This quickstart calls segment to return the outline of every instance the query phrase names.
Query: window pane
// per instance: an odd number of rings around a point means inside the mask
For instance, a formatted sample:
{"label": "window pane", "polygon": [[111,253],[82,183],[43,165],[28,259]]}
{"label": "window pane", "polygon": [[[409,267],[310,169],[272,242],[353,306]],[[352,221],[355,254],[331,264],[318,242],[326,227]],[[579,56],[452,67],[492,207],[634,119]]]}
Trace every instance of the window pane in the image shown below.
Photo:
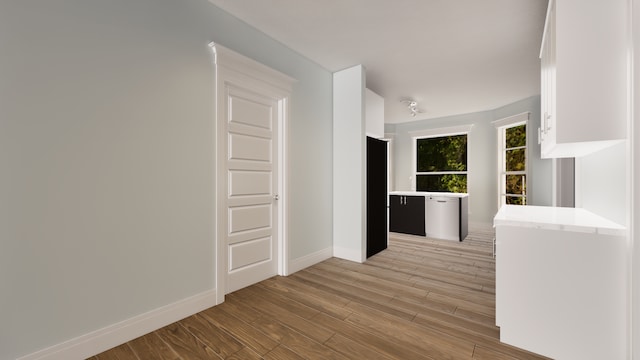
{"label": "window pane", "polygon": [[506,204],[515,205],[526,205],[526,197],[520,197],[506,196]]}
{"label": "window pane", "polygon": [[526,124],[521,125],[505,129],[506,147],[509,148],[524,146],[526,146]]}
{"label": "window pane", "polygon": [[416,190],[419,191],[444,192],[465,193],[467,192],[467,175],[461,174],[446,174],[442,175],[418,175],[416,180]]}
{"label": "window pane", "polygon": [[525,149],[516,149],[514,150],[508,150],[504,153],[506,153],[506,171],[525,171]]}
{"label": "window pane", "polygon": [[453,136],[419,139],[417,141],[417,172],[467,171],[467,135],[457,135]]}
{"label": "window pane", "polygon": [[526,175],[507,175],[505,184],[506,194],[513,194],[522,195],[526,194]]}

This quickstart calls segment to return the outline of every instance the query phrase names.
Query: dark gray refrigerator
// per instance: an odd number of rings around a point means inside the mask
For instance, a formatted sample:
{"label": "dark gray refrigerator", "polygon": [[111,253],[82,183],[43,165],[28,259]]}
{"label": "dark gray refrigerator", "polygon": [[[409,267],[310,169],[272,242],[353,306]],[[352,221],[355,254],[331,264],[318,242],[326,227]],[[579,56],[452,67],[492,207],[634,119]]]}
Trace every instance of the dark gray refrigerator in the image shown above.
{"label": "dark gray refrigerator", "polygon": [[387,175],[387,142],[376,138],[367,137],[367,192],[366,196],[367,202],[367,258],[372,256],[387,248],[388,231],[387,224],[387,200],[388,196]]}

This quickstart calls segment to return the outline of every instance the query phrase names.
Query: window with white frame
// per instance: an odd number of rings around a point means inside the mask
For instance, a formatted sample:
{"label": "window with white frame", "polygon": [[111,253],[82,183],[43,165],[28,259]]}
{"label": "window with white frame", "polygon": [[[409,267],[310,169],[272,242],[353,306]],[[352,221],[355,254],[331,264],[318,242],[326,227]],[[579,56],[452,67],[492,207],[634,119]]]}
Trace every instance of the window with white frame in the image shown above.
{"label": "window with white frame", "polygon": [[498,153],[499,175],[499,190],[500,204],[527,205],[527,172],[528,168],[527,149],[527,138],[526,134],[528,114],[525,120],[517,121],[498,127],[498,139],[499,149]]}
{"label": "window with white frame", "polygon": [[416,191],[467,193],[467,177],[468,173],[467,164],[467,133],[442,136],[416,137],[415,141],[416,156],[415,169]]}

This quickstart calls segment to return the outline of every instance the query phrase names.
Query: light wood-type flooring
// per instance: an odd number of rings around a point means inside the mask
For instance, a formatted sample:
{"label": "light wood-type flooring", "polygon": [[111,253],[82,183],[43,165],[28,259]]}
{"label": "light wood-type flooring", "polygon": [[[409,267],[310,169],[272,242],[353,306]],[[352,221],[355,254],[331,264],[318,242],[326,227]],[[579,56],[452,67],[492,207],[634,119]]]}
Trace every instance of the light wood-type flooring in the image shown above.
{"label": "light wood-type flooring", "polygon": [[499,330],[495,325],[495,262],[492,256],[492,231],[474,229],[463,242],[436,240],[391,233],[389,248],[361,264],[333,258],[286,277],[275,277],[227,295],[224,303],[155,331],[91,358],[95,360],[126,359],[408,359],[492,359],[543,359],[543,357],[500,343]]}

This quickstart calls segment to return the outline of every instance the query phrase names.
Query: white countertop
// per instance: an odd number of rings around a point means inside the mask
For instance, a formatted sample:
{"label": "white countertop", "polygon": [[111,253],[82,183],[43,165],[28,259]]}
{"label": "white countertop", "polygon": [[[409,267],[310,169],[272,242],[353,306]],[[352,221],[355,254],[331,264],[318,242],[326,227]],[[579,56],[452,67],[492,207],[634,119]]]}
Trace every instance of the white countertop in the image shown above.
{"label": "white countertop", "polygon": [[468,197],[468,193],[462,193],[440,192],[433,192],[413,191],[393,191],[388,193],[391,195],[414,196],[429,196],[450,197],[454,197],[459,198]]}
{"label": "white countertop", "polygon": [[570,208],[535,206],[503,205],[494,218],[494,226],[503,225],[555,230],[613,235],[619,235],[624,236],[626,232],[625,227],[582,208]]}

